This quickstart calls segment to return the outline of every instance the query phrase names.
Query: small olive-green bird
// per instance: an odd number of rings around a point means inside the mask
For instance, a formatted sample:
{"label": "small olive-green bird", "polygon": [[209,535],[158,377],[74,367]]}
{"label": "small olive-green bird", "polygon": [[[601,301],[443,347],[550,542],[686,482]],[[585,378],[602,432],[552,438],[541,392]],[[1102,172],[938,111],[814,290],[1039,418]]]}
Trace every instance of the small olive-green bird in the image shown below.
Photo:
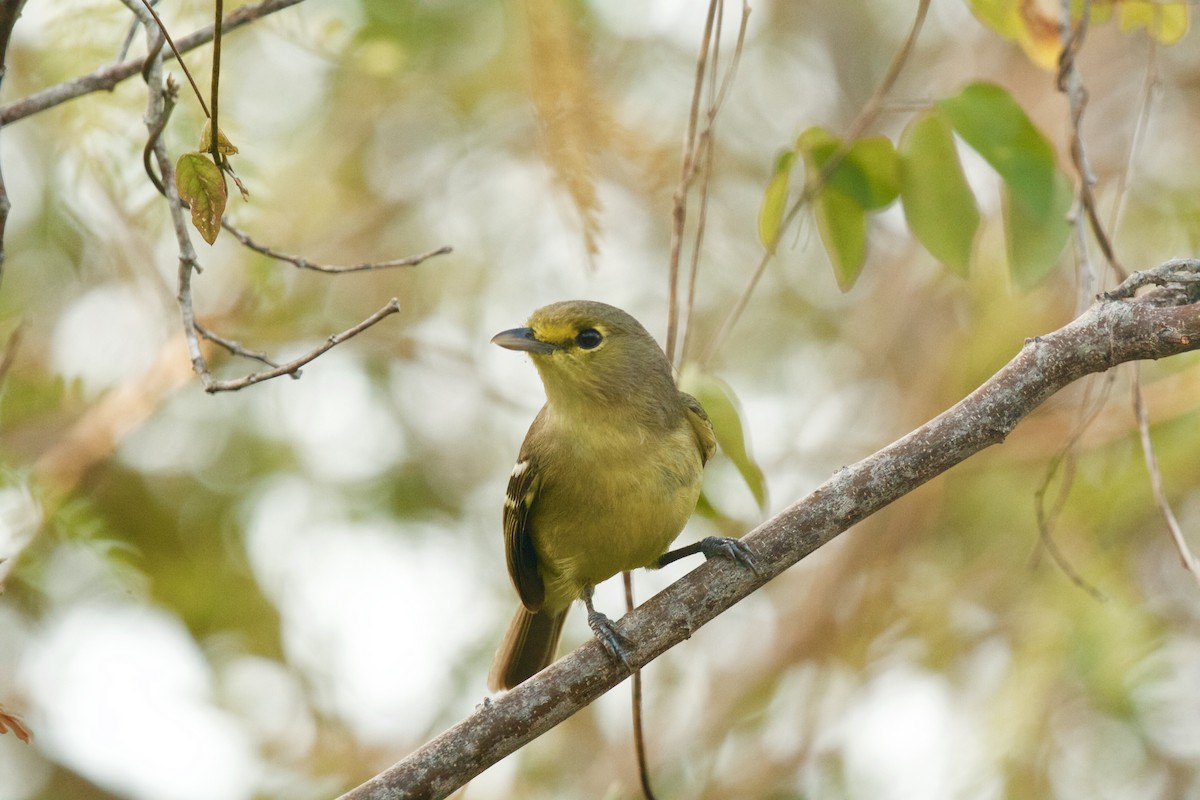
{"label": "small olive-green bird", "polygon": [[544,385],[547,399],[527,433],[509,481],[502,515],[508,571],[521,601],[496,656],[488,680],[490,690],[510,689],[553,662],[565,618],[573,600],[584,600],[590,627],[608,650],[628,665],[612,623],[592,606],[592,587],[624,570],[659,566],[691,553],[728,556],[753,569],[748,551],[739,540],[713,537],[671,553],[666,552],[694,510],[701,491],[702,469],[717,447],[712,427],[698,400],[676,388],[668,359],[640,322],[616,307],[593,301],[565,301],[536,310],[525,327],[500,332],[491,340],[502,347],[529,353]]}

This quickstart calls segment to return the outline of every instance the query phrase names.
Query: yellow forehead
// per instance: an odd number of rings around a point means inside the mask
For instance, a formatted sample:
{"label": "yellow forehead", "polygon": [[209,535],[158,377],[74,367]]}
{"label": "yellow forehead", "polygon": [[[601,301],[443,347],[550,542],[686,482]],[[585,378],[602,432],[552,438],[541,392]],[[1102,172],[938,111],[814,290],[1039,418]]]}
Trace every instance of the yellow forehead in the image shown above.
{"label": "yellow forehead", "polygon": [[530,321],[530,325],[534,330],[538,338],[544,341],[563,341],[573,339],[585,328],[593,327],[604,333],[600,325],[586,323],[581,320],[571,320],[559,319],[542,321],[534,319]]}

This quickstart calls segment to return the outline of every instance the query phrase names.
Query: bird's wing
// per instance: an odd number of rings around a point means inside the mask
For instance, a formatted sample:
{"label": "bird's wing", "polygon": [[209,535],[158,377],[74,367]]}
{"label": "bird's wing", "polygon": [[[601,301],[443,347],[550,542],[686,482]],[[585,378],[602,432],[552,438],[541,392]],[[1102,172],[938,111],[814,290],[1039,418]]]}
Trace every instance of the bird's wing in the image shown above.
{"label": "bird's wing", "polygon": [[717,443],[712,425],[707,414],[698,400],[691,395],[684,392],[680,392],[681,401],[683,402],[687,418],[692,428],[701,457],[702,464],[706,464],[715,452]]}
{"label": "bird's wing", "polygon": [[538,612],[544,600],[545,591],[530,527],[531,510],[536,500],[541,480],[536,462],[523,447],[508,483],[504,505],[503,524],[507,562],[509,573],[523,605],[531,612]]}

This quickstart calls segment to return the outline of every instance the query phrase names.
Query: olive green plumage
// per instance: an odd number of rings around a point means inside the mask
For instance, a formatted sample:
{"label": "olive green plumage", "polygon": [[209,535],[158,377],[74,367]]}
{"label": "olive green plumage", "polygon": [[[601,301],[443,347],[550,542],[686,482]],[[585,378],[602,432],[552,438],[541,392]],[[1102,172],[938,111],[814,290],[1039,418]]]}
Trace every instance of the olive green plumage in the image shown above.
{"label": "olive green plumage", "polygon": [[717,445],[708,419],[698,401],[675,386],[669,362],[653,338],[633,317],[613,306],[591,301],[567,301],[540,308],[529,318],[528,327],[505,331],[492,339],[502,347],[529,352],[544,384],[547,400],[527,433],[508,486],[503,517],[508,570],[521,601],[489,674],[490,689],[510,688],[553,662],[565,615],[574,599],[589,598],[592,587],[622,571],[656,564],[691,516],[700,493],[703,467]]}

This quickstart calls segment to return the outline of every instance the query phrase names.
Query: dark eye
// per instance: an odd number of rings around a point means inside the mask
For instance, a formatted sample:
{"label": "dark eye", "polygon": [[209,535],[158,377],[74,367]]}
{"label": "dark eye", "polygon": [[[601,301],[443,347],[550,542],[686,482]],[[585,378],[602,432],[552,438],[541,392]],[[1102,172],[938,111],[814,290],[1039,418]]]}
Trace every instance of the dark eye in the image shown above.
{"label": "dark eye", "polygon": [[584,329],[576,336],[575,341],[580,348],[587,350],[593,349],[600,345],[603,338],[600,332],[592,328]]}

